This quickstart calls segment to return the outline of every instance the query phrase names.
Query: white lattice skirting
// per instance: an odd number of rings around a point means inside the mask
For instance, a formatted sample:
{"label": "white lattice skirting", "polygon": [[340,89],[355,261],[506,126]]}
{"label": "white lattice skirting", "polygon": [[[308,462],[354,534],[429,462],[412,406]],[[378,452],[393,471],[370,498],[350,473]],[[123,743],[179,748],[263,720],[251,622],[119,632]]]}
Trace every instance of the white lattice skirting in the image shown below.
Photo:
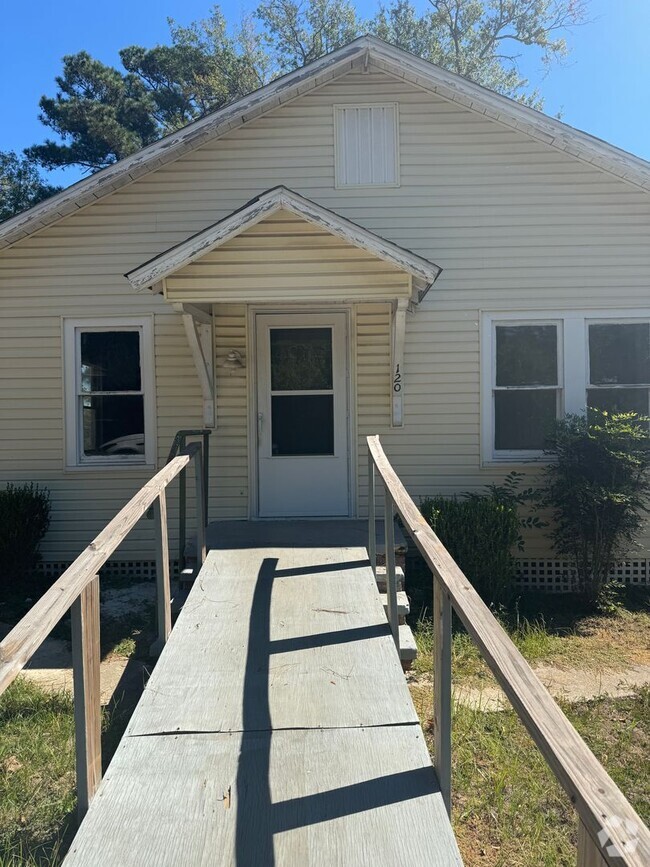
{"label": "white lattice skirting", "polygon": [[[104,577],[127,579],[136,582],[150,580],[154,581],[156,577],[156,561],[128,560],[108,560],[99,574]],[[54,582],[68,567],[71,562],[55,561],[47,561],[41,563],[39,567],[41,573],[49,581]],[[172,577],[178,576],[178,561],[172,561]]]}
{"label": "white lattice skirting", "polygon": [[[575,573],[569,562],[549,559],[519,559],[518,564],[518,584],[525,589],[553,592],[569,592],[574,589],[573,582]],[[156,579],[156,561],[116,560],[109,560],[101,570],[101,576],[130,580],[134,582]],[[650,586],[650,560],[631,560],[618,563],[610,573],[611,580],[629,585]],[[40,571],[51,583],[61,575],[71,563],[50,561],[40,563]],[[178,577],[178,561],[172,561],[172,577]]]}
{"label": "white lattice skirting", "polygon": [[[527,589],[554,592],[569,592],[574,589],[575,570],[569,562],[549,559],[519,559],[518,564],[518,583]],[[610,573],[610,580],[628,585],[650,586],[650,560],[631,560],[617,563]]]}

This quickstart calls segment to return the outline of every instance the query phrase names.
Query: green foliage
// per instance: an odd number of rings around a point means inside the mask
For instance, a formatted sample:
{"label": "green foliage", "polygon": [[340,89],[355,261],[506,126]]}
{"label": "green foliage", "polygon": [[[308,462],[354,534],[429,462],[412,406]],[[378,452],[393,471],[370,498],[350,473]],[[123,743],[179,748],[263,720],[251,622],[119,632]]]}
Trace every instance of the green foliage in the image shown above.
{"label": "green foliage", "polygon": [[588,0],[460,0],[429,0],[429,8],[420,15],[410,0],[395,0],[388,6],[381,6],[380,11],[370,23],[371,30],[382,38],[498,92],[540,109],[543,103],[537,91],[530,91],[529,82],[519,71],[518,63],[522,46],[535,46],[541,54],[541,62],[547,66],[566,57],[569,48],[563,35],[570,27],[585,21]]}
{"label": "green foliage", "polygon": [[129,46],[119,53],[125,72],[95,60],[85,51],[63,57],[63,73],[56,78],[58,90],[54,98],[42,96],[40,120],[58,135],[61,141],[50,140],[27,149],[26,154],[48,169],[76,164],[93,171],[110,165],[231,100],[248,92],[264,83],[266,59],[261,52],[260,39],[245,21],[235,38],[227,35],[225,19],[216,6],[207,19],[182,28],[169,18],[172,44],[152,47]]}
{"label": "green foliage", "polygon": [[50,500],[48,491],[32,483],[19,486],[8,484],[5,489],[0,491],[0,587],[5,594],[8,590],[15,590],[18,585],[22,588],[30,585],[40,558],[39,548],[41,541],[49,526],[50,518]]}
{"label": "green foliage", "polygon": [[538,108],[543,104],[537,91],[530,91],[529,81],[520,73],[518,64],[523,47],[536,47],[542,63],[547,66],[564,58],[569,53],[564,35],[569,28],[584,21],[588,0],[439,0],[430,0],[427,8],[421,13],[410,0],[393,0],[387,5],[382,4],[373,18],[363,21],[348,0],[263,0],[256,13],[265,27],[274,63],[284,72],[303,65],[344,44],[363,32],[370,32],[391,43],[506,95]]}
{"label": "green foliage", "polygon": [[611,569],[617,559],[628,555],[644,522],[643,516],[648,510],[650,455],[650,420],[634,413],[612,414],[596,409],[589,409],[588,416],[570,415],[556,423],[549,445],[549,453],[554,459],[543,469],[541,489],[538,496],[540,506],[552,511],[553,527],[549,534],[557,555],[568,559],[575,565],[578,590],[591,600],[597,600],[602,594]]}
{"label": "green foliage", "polygon": [[36,204],[57,192],[60,188],[48,184],[42,180],[37,167],[32,160],[25,157],[19,157],[14,151],[0,151],[0,222]]}
{"label": "green foliage", "polygon": [[308,0],[302,3],[291,0],[264,0],[255,13],[265,27],[271,54],[277,67],[284,73],[305,65],[319,57],[348,43],[363,32],[363,22],[358,18],[353,5],[346,0]]}
{"label": "green foliage", "polygon": [[169,18],[171,44],[151,47],[128,46],[119,53],[124,71],[103,64],[84,51],[63,58],[63,74],[56,78],[57,94],[40,99],[41,121],[57,134],[58,140],[49,139],[26,150],[29,157],[48,169],[76,164],[92,171],[104,168],[163,136],[268,82],[278,74],[298,68],[341,46],[367,31],[499,92],[538,107],[542,102],[518,69],[521,46],[537,49],[546,65],[563,58],[568,51],[562,33],[584,20],[588,0],[434,0],[421,14],[409,0],[391,0],[369,20],[362,20],[349,0],[262,0],[255,12],[255,21],[246,17],[237,28],[229,27],[219,7],[214,5],[206,18],[183,27]]}
{"label": "green foliage", "polygon": [[421,511],[424,516],[477,591],[488,604],[507,603],[513,592],[516,570],[516,563],[512,550],[521,543],[520,530],[521,526],[516,504],[503,495],[492,492],[485,495],[472,494],[461,499],[440,497],[428,498],[421,503]]}
{"label": "green foliage", "polygon": [[63,57],[63,74],[55,79],[59,90],[53,98],[43,96],[40,101],[40,120],[61,137],[62,143],[49,139],[26,150],[27,155],[49,169],[75,164],[94,170],[104,167],[134,152],[160,136],[153,116],[154,102],[143,83],[137,76],[121,72],[94,59],[86,51]]}

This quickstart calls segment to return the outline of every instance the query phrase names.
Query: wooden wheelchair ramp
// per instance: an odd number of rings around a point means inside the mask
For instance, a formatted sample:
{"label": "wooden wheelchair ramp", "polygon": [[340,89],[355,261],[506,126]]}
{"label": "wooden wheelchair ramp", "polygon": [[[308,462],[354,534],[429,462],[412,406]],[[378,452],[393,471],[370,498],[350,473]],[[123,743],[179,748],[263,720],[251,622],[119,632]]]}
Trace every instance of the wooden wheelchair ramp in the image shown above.
{"label": "wooden wheelchair ramp", "polygon": [[462,863],[364,547],[260,548],[210,551],[64,863],[69,867],[161,867],[165,865],[374,865],[458,865]]}

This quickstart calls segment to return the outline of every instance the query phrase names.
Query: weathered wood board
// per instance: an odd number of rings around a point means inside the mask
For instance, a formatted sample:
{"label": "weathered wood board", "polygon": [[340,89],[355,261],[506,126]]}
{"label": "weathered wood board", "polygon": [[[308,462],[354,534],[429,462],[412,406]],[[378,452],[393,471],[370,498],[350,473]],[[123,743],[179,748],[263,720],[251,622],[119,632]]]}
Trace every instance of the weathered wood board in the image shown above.
{"label": "weathered wood board", "polygon": [[211,552],[192,590],[128,729],[130,735],[181,731],[219,732],[268,729],[364,726],[418,722],[364,548],[282,548]]}
{"label": "weathered wood board", "polygon": [[422,732],[401,669],[365,548],[267,548],[212,551],[208,556],[85,819],[64,862],[67,867],[145,867],[253,865],[397,865],[445,867],[462,863]]}
{"label": "weathered wood board", "polygon": [[65,861],[65,867],[196,867],[297,865],[398,865],[444,867],[462,864],[419,725],[376,728],[137,737],[125,737]]}

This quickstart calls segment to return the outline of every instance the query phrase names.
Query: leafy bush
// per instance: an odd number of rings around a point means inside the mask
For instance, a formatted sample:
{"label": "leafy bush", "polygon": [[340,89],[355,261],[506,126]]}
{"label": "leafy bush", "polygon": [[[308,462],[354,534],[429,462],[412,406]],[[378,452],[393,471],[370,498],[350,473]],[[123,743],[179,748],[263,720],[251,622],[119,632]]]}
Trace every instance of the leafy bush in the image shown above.
{"label": "leafy bush", "polygon": [[513,594],[517,564],[512,551],[522,548],[521,527],[540,523],[534,518],[519,519],[518,506],[531,497],[532,491],[517,492],[522,475],[511,472],[502,485],[488,485],[486,494],[467,493],[460,497],[447,498],[440,496],[426,499],[420,504],[422,513],[482,598],[489,604],[506,603]]}
{"label": "leafy bush", "polygon": [[18,585],[29,585],[33,579],[36,567],[40,559],[40,543],[50,523],[50,500],[48,491],[33,484],[18,486],[9,483],[4,490],[0,490],[0,586],[4,590],[15,590]]}
{"label": "leafy bush", "polygon": [[648,512],[650,485],[650,419],[633,413],[615,414],[590,408],[587,416],[570,415],[557,422],[549,442],[548,452],[554,459],[543,469],[541,486],[538,496],[540,507],[552,510],[553,528],[549,534],[557,555],[566,558],[575,566],[578,590],[594,602],[601,596],[612,567],[618,559],[628,555],[644,522],[643,514]]}

